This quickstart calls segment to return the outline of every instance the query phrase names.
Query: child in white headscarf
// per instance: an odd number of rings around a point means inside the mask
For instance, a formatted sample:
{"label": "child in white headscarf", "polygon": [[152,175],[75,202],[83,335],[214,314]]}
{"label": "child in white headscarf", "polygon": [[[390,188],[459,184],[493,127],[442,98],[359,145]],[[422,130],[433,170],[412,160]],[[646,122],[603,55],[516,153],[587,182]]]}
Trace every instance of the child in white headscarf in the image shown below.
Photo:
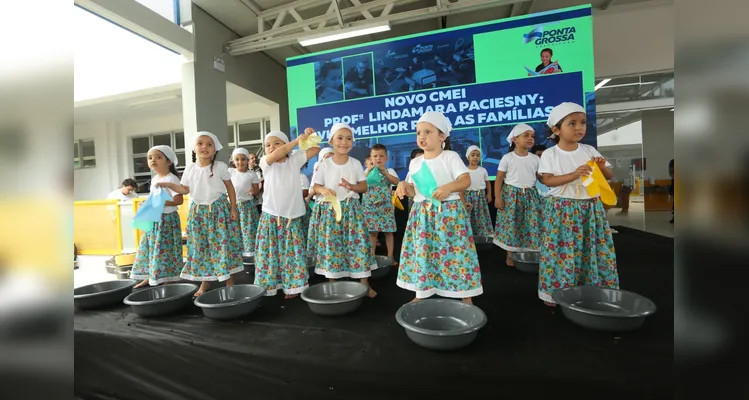
{"label": "child in white headscarf", "polygon": [[[166,202],[160,221],[154,225],[152,229],[144,234],[141,238],[130,277],[142,280],[135,288],[180,280],[180,273],[182,266],[182,239],[180,218],[176,208],[183,203],[183,196],[175,191],[168,189],[161,190],[169,190],[173,200]],[[179,184],[179,180],[176,168],[178,161],[176,154],[169,146],[159,145],[150,149],[147,154],[149,168],[157,174],[151,181],[151,194],[155,191],[158,183],[165,182]]]}
{"label": "child in white headscarf", "polygon": [[255,262],[255,284],[266,288],[268,297],[276,295],[279,289],[283,290],[286,299],[295,298],[308,287],[308,272],[306,258],[305,241],[303,235],[303,217],[305,213],[305,206],[299,176],[300,170],[305,163],[320,152],[319,146],[313,146],[304,151],[291,152],[300,142],[306,140],[315,132],[312,128],[308,128],[296,139],[290,142],[285,133],[278,131],[269,132],[265,138],[265,156],[260,160],[265,186],[262,211],[257,233],[257,242]]}
{"label": "child in white headscarf", "polygon": [[504,155],[500,161],[497,172],[495,183],[495,191],[497,214],[494,244],[507,251],[506,265],[511,267],[515,265],[511,257],[511,252],[519,252],[538,251],[540,247],[541,234],[541,197],[536,187],[537,174],[540,158],[528,150],[534,146],[535,132],[532,127],[526,124],[518,124],[512,129],[507,138],[510,145],[510,152]]}
{"label": "child in white headscarf", "polygon": [[480,269],[467,210],[461,200],[461,195],[470,185],[471,181],[468,170],[457,153],[450,151],[449,138],[452,127],[447,118],[440,112],[426,112],[417,122],[416,144],[425,151],[423,155],[412,160],[409,166],[409,179],[399,183],[396,192],[399,198],[410,196],[415,203],[411,209],[402,245],[397,285],[416,294],[413,302],[436,294],[444,297],[459,298],[472,305],[472,298],[483,293]]}
{"label": "child in white headscarf", "polygon": [[555,290],[580,285],[588,285],[618,288],[619,282],[614,244],[604,208],[599,195],[589,196],[581,180],[592,173],[592,167],[586,164],[592,160],[607,180],[613,177],[611,166],[594,147],[579,143],[586,135],[586,113],[583,107],[574,103],[562,103],[552,109],[547,122],[556,145],[543,153],[540,160],[538,172],[543,183],[550,188],[545,204],[543,215],[538,294],[540,299],[550,306],[556,306],[552,296]]}
{"label": "child in white headscarf", "polygon": [[187,224],[187,261],[182,270],[181,277],[188,280],[203,282],[194,296],[199,296],[209,289],[211,281],[226,282],[227,287],[233,285],[234,281],[232,275],[244,271],[242,260],[242,246],[235,192],[227,164],[216,160],[217,154],[223,147],[215,135],[209,132],[201,131],[195,135],[192,156],[193,163],[185,169],[180,184],[161,182],[157,184],[184,195],[190,194],[190,205]]}
{"label": "child in white headscarf", "polygon": [[255,203],[255,195],[259,194],[259,188],[260,180],[258,175],[253,171],[249,169],[249,164],[250,154],[248,150],[240,147],[233,150],[232,155],[232,163],[235,168],[229,168],[232,183],[236,193],[243,247],[243,256],[250,257],[254,255],[257,226],[259,217]]}
{"label": "child in white headscarf", "polygon": [[[354,143],[353,129],[347,124],[339,123],[331,126],[329,143],[333,149],[333,156],[321,162],[312,182],[315,192],[321,195],[323,199],[332,197],[340,203],[340,210],[336,210],[326,202],[319,203],[315,208],[313,219],[315,223],[311,225],[308,236],[307,247],[315,252],[315,272],[332,280],[346,277],[360,279],[361,283],[367,285],[372,269],[376,269],[377,265],[367,245],[369,241],[369,233],[364,216],[364,209],[359,200],[361,195],[367,191],[368,187],[362,163],[349,155]],[[376,297],[376,292],[370,287],[368,297]]]}
{"label": "child in white headscarf", "polygon": [[465,192],[465,199],[470,215],[470,221],[474,237],[475,236],[493,237],[493,233],[491,217],[489,210],[488,204],[492,202],[491,186],[488,173],[486,169],[479,165],[482,157],[480,148],[474,145],[470,145],[465,154],[468,164],[469,173],[471,180],[471,184]]}

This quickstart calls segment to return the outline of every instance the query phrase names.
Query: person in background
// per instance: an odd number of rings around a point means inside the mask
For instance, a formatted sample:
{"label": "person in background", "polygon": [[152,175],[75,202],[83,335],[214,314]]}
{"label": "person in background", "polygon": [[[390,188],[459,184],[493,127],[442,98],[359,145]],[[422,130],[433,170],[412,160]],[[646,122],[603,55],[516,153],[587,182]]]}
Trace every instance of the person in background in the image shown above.
{"label": "person in background", "polygon": [[120,188],[113,191],[107,196],[108,201],[109,200],[130,201],[138,197],[137,192],[138,183],[134,179],[128,178],[123,181]]}
{"label": "person in background", "polygon": [[552,295],[554,291],[564,288],[585,285],[606,287],[616,289],[620,288],[614,243],[600,195],[589,196],[581,180],[592,174],[593,168],[586,163],[593,160],[606,180],[613,178],[612,166],[594,147],[580,143],[586,132],[586,111],[580,104],[565,102],[553,108],[547,120],[552,140],[557,144],[544,152],[539,163],[538,173],[543,183],[550,188],[543,212],[542,233],[539,272],[538,296],[547,306],[556,307]]}
{"label": "person in background", "polygon": [[542,144],[537,144],[539,145],[535,145],[530,149],[530,153],[533,154],[537,155],[536,156],[540,157],[547,148],[546,146]]}
{"label": "person in background", "polygon": [[211,281],[226,282],[227,287],[234,284],[233,274],[245,271],[242,259],[242,240],[235,192],[228,166],[224,163],[216,160],[217,154],[223,147],[213,133],[201,131],[195,135],[192,156],[193,164],[187,166],[179,184],[161,181],[156,186],[164,187],[183,195],[190,195],[190,204],[187,223],[187,261],[182,269],[181,278],[201,282],[199,290],[195,293],[196,298],[209,290]]}
{"label": "person in background", "polygon": [[[300,176],[300,181],[302,192],[302,196],[305,201],[305,213],[303,217],[302,225],[303,229],[304,238],[305,242],[307,237],[309,226],[309,222],[312,211],[309,199],[310,180],[305,174],[301,172],[308,167],[308,162],[305,162],[300,171]],[[306,248],[306,241],[305,246]]]}
{"label": "person in background", "polygon": [[239,147],[233,150],[232,155],[231,167],[229,171],[236,194],[237,206],[242,236],[243,249],[242,254],[245,258],[254,256],[256,234],[259,217],[255,203],[254,196],[259,193],[259,177],[255,172],[249,169],[249,163],[250,155],[248,150],[244,148]]}
{"label": "person in background", "polygon": [[675,215],[674,210],[674,203],[673,199],[674,193],[674,159],[672,159],[669,163],[669,174],[671,178],[671,184],[669,187],[669,193],[672,198],[672,217],[670,221],[669,222],[673,224]]}
{"label": "person in background", "polygon": [[487,170],[483,167],[479,165],[481,161],[481,151],[478,146],[472,145],[468,147],[465,155],[468,162],[469,174],[471,178],[471,184],[465,192],[465,197],[470,215],[470,222],[474,236],[492,237],[494,234],[488,204],[492,202],[491,184]]}
{"label": "person in background", "polygon": [[[164,283],[179,281],[182,264],[182,246],[181,223],[177,209],[183,202],[183,195],[169,189],[162,190],[169,190],[172,200],[166,202],[160,221],[154,225],[152,229],[144,234],[141,238],[130,276],[131,279],[143,280],[134,287],[139,288],[148,285],[154,286]],[[148,167],[157,174],[151,181],[151,194],[159,182],[166,182],[176,184],[180,182],[176,168],[178,161],[176,154],[170,146],[161,145],[152,147],[147,154]]]}
{"label": "person in background", "polygon": [[[415,292],[413,302],[436,295],[459,299],[468,304],[473,304],[472,298],[482,294],[481,272],[468,214],[460,196],[471,184],[470,171],[464,164],[459,154],[450,150],[449,138],[452,128],[448,119],[441,112],[425,112],[417,122],[416,143],[424,152],[423,156],[416,157],[409,165],[409,179],[398,184],[396,193],[401,199],[407,195],[414,200],[401,247],[400,266],[396,283],[401,288]],[[430,193],[423,193],[413,177],[432,175],[438,187]]]}
{"label": "person in background", "polygon": [[255,196],[255,201],[256,207],[258,211],[258,215],[260,214],[262,206],[263,198],[262,194],[264,189],[263,187],[264,183],[263,178],[263,174],[261,169],[258,165],[258,158],[256,154],[252,153],[249,157],[249,163],[248,163],[250,171],[254,172],[257,176],[259,181],[258,187],[259,191]]}
{"label": "person in background", "polygon": [[[410,166],[410,162],[414,160],[416,158],[420,156],[423,156],[424,152],[424,150],[420,148],[419,148],[412,150],[410,157],[409,164]],[[406,211],[410,213],[411,206],[413,202],[413,198],[407,195],[408,199],[408,203],[405,208],[406,208]],[[410,176],[410,171],[409,169],[406,176],[404,181],[408,181],[408,180]]]}
{"label": "person in background", "polygon": [[503,156],[499,163],[495,183],[495,205],[497,209],[494,243],[506,251],[506,265],[510,267],[516,266],[510,255],[514,252],[539,251],[541,236],[542,206],[541,197],[536,188],[537,173],[540,160],[538,156],[528,150],[533,146],[535,135],[533,128],[526,124],[517,124],[507,137],[511,151]]}
{"label": "person in background", "polygon": [[[368,183],[368,191],[363,194],[364,213],[372,245],[372,255],[376,252],[378,234],[382,232],[385,237],[385,241],[388,257],[394,258],[394,234],[397,230],[394,212],[395,208],[392,200],[392,187],[399,182],[398,176],[394,170],[386,166],[388,160],[387,149],[385,145],[378,143],[372,146],[365,175]],[[392,265],[396,267],[397,263],[393,261]],[[371,175],[372,171],[377,171]]]}

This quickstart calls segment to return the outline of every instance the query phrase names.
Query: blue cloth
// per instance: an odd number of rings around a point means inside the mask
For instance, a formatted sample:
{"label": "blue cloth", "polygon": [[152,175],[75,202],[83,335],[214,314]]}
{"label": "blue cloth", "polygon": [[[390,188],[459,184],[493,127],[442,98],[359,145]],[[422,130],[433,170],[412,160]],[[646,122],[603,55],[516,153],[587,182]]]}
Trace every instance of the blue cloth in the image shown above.
{"label": "blue cloth", "polygon": [[413,180],[420,193],[425,197],[438,205],[442,203],[432,197],[433,192],[439,187],[431,171],[426,163],[423,163],[421,169],[412,175],[411,177]]}
{"label": "blue cloth", "polygon": [[161,188],[155,188],[144,202],[140,206],[131,223],[131,227],[148,232],[152,229],[155,223],[161,221],[161,217],[165,207],[165,202],[174,200],[168,191]]}
{"label": "blue cloth", "polygon": [[536,180],[535,186],[539,193],[540,194],[543,196],[549,191],[549,187],[545,185],[538,180]]}
{"label": "blue cloth", "polygon": [[368,185],[374,185],[381,184],[384,178],[378,168],[373,168],[369,173],[366,180]]}

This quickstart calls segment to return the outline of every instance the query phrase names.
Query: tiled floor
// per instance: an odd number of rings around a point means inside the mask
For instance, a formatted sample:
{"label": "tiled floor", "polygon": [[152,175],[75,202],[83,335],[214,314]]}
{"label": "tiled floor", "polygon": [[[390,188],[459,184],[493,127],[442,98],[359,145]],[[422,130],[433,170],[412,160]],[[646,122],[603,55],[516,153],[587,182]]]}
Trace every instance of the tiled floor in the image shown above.
{"label": "tiled floor", "polygon": [[670,211],[644,211],[644,203],[632,201],[628,213],[624,214],[620,214],[621,209],[612,209],[608,211],[608,217],[610,225],[615,226],[623,226],[669,237],[674,237],[674,225],[669,222],[672,215]]}

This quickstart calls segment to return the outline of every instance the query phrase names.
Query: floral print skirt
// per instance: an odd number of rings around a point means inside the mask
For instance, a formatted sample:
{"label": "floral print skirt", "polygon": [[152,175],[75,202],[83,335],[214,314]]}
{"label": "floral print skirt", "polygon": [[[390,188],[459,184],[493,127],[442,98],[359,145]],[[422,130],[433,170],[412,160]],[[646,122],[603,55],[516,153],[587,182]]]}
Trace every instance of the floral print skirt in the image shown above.
{"label": "floral print skirt", "polygon": [[241,229],[238,221],[231,221],[230,203],[227,199],[228,195],[224,195],[209,205],[201,205],[191,202],[187,222],[187,261],[182,270],[181,277],[188,280],[197,281],[227,281],[232,274],[244,271],[242,256],[242,246]]}
{"label": "floral print skirt", "polygon": [[494,233],[492,226],[491,217],[487,200],[485,190],[470,190],[465,192],[466,202],[471,205],[470,212],[470,221],[472,229],[474,235],[481,236],[492,237]]}
{"label": "floral print skirt", "polygon": [[540,249],[543,206],[544,202],[535,187],[525,189],[505,184],[502,188],[502,199],[504,203],[504,210],[497,210],[496,223],[494,237],[494,244],[510,252],[538,251]]}
{"label": "floral print skirt", "polygon": [[395,209],[392,200],[392,193],[389,185],[372,185],[369,189],[363,196],[362,202],[364,206],[364,212],[366,224],[369,232],[397,232],[395,217]]}
{"label": "floral print skirt", "polygon": [[142,236],[131,272],[130,278],[142,280],[148,279],[150,285],[154,286],[166,282],[181,281],[180,272],[183,264],[181,227],[179,214],[175,211],[161,216],[161,221],[154,224],[153,228]]}
{"label": "floral print skirt", "polygon": [[542,231],[543,239],[541,244],[539,274],[538,295],[541,300],[553,303],[551,295],[557,289],[581,285],[589,285],[618,288],[619,282],[614,244],[603,205],[598,198],[586,199],[574,199],[550,197],[545,200],[545,205]]}
{"label": "floral print skirt", "polygon": [[308,253],[315,255],[315,273],[330,279],[335,279],[347,277],[360,279],[371,276],[371,270],[377,268],[377,263],[372,255],[368,229],[365,222],[364,211],[359,199],[348,199],[341,202],[342,221],[336,221],[334,211],[328,203],[321,203],[316,206],[313,218],[317,223],[311,224],[307,242]]}
{"label": "floral print skirt", "polygon": [[244,201],[238,203],[237,207],[240,219],[243,248],[242,255],[245,256],[253,256],[255,249],[256,235],[259,217],[257,209],[253,199]]}
{"label": "floral print skirt", "polygon": [[402,245],[397,283],[399,287],[415,292],[417,298],[427,298],[436,294],[444,297],[457,298],[465,298],[477,296],[483,293],[480,268],[467,211],[461,201],[443,201],[440,207],[428,201],[414,203],[411,209]]}
{"label": "floral print skirt", "polygon": [[287,295],[301,294],[308,286],[308,271],[304,243],[302,217],[291,219],[274,216],[263,212],[260,218],[257,234],[257,243],[255,259],[255,278],[254,283],[265,288],[267,296],[274,296],[280,288]]}

